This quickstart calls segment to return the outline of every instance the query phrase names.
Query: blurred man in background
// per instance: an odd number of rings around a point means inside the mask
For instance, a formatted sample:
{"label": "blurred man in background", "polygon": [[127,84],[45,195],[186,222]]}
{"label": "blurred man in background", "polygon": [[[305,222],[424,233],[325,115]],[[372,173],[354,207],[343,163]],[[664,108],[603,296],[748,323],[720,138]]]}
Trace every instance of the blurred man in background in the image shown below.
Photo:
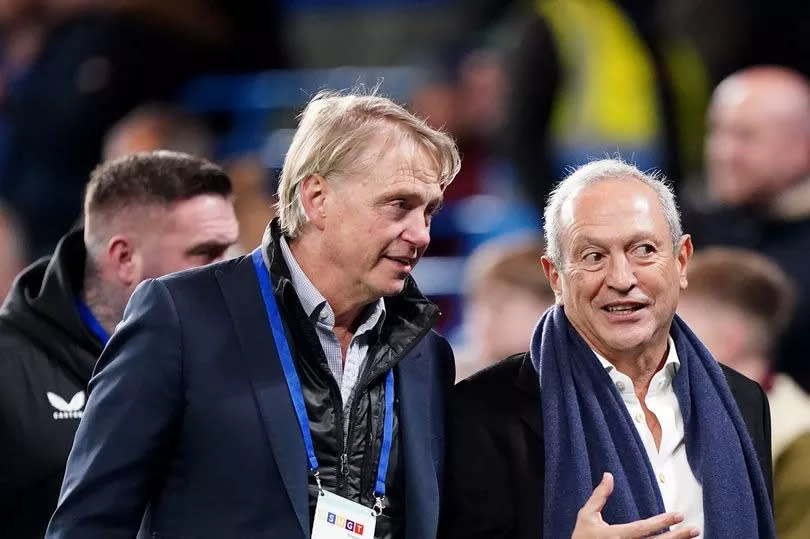
{"label": "blurred man in background", "polygon": [[774,371],[773,363],[775,344],[791,318],[795,291],[790,280],[772,261],[754,252],[735,248],[711,247],[695,254],[689,267],[689,286],[682,295],[678,311],[717,360],[758,382],[767,392],[771,411],[774,504],[777,536],[782,539],[801,539],[810,537],[810,397],[788,376]]}
{"label": "blurred man in background", "polygon": [[749,248],[772,258],[797,284],[796,314],[779,344],[777,367],[794,377],[807,390],[810,386],[810,363],[805,358],[810,346],[810,277],[806,253],[810,251],[810,83],[800,74],[780,67],[764,66],[746,69],[728,77],[715,90],[709,112],[709,135],[706,146],[708,174],[707,181],[710,197],[718,206],[686,213],[685,219],[694,234],[696,247],[719,244]]}
{"label": "blurred man in background", "polygon": [[456,378],[461,380],[486,367],[507,357],[525,350],[537,321],[541,314],[554,303],[554,294],[540,267],[540,258],[543,252],[543,244],[535,240],[525,240],[505,244],[494,241],[477,248],[468,262],[465,289],[465,346],[456,356]]}
{"label": "blurred man in background", "polygon": [[[181,152],[212,160],[215,153],[215,138],[213,132],[201,118],[174,105],[162,103],[151,103],[137,107],[113,126],[105,136],[103,150],[104,159],[109,160],[139,151],[148,151],[161,149]],[[228,252],[232,255],[243,254],[258,245],[268,222],[275,216],[274,199],[268,185],[267,171],[257,156],[247,154],[229,160],[221,165],[232,181],[234,208],[239,224],[239,241]]]}
{"label": "blurred man in background", "polygon": [[[14,72],[6,74],[0,67],[0,78],[10,79],[6,86],[2,112],[5,155],[0,161],[0,196],[17,212],[28,231],[33,254],[48,254],[62,234],[79,217],[83,190],[89,171],[100,161],[103,136],[111,126],[133,108],[147,101],[172,99],[191,77],[214,71],[236,71],[282,67],[287,64],[280,29],[282,23],[278,2],[271,0],[243,0],[236,2],[221,0],[130,0],[119,2],[104,0],[33,0],[38,7],[29,24],[38,27],[22,38],[25,53],[19,53]],[[0,7],[0,16],[9,9]]]}
{"label": "blurred man in background", "polygon": [[230,180],[224,172],[210,162],[180,153],[161,152],[135,154],[100,165],[91,176],[84,202],[84,227],[72,231],[62,238],[53,255],[36,262],[21,274],[0,312],[0,425],[5,443],[0,446],[0,523],[4,537],[42,537],[56,504],[68,454],[83,411],[90,374],[107,340],[122,317],[126,303],[140,281],[219,260],[238,237],[238,225],[233,211]]}
{"label": "blurred man in background", "polygon": [[213,133],[200,118],[173,105],[157,103],[150,103],[135,108],[110,128],[104,138],[103,159],[107,161],[133,153],[144,151],[165,150],[184,153],[206,159],[213,159],[215,142]]}
{"label": "blurred man in background", "polygon": [[541,213],[550,190],[566,174],[569,166],[582,164],[594,158],[618,153],[631,158],[643,170],[654,167],[662,169],[677,182],[683,177],[682,172],[700,152],[701,118],[709,91],[699,54],[683,35],[671,36],[671,25],[662,23],[658,15],[661,2],[630,0],[538,0],[530,3],[535,9],[534,15],[524,29],[513,59],[508,118],[509,139],[516,168],[524,190]]}

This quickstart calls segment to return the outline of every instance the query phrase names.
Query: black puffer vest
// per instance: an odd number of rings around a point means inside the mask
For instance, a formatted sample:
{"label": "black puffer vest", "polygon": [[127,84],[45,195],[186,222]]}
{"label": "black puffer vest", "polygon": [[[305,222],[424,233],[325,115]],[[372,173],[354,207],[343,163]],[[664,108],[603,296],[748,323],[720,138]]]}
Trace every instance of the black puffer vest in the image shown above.
{"label": "black puffer vest", "polygon": [[[280,248],[280,229],[274,220],[262,246],[269,264],[274,291],[290,342],[291,349],[302,388],[315,451],[319,464],[319,473],[323,488],[371,508],[375,503],[374,490],[382,441],[384,409],[384,388],[386,375],[429,331],[439,315],[438,308],[420,293],[414,281],[409,277],[402,293],[385,299],[386,315],[377,342],[370,345],[368,358],[359,377],[350,409],[345,414],[339,387],[330,370],[313,324],[300,304]],[[404,497],[398,414],[398,398],[395,398],[393,442],[386,482],[386,498],[383,514],[377,518],[376,538],[394,539],[404,536]],[[310,520],[314,518],[318,487],[310,474]],[[346,424],[348,431],[344,437]]]}

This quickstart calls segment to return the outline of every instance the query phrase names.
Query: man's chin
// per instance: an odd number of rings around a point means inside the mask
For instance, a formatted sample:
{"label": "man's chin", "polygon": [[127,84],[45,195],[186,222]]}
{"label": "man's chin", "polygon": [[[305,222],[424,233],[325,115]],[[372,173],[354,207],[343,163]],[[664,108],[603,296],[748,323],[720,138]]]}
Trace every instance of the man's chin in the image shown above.
{"label": "man's chin", "polygon": [[404,290],[405,284],[405,277],[398,279],[391,279],[389,282],[385,283],[378,289],[381,296],[385,297],[398,295]]}
{"label": "man's chin", "polygon": [[633,330],[616,332],[611,332],[611,334],[605,335],[606,338],[601,339],[606,347],[616,352],[628,352],[633,350],[637,350],[642,348],[650,342],[651,336],[649,331],[645,331],[641,328],[633,328]]}

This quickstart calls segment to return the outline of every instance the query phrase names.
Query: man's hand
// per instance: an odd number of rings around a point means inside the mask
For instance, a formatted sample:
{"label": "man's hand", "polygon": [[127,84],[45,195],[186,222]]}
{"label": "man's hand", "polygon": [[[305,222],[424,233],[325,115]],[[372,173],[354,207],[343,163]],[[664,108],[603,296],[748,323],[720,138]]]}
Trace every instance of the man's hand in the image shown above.
{"label": "man's hand", "polygon": [[[668,528],[673,525],[683,521],[683,515],[676,513],[663,513],[647,519],[624,524],[609,525],[602,519],[601,512],[614,488],[614,482],[612,474],[604,472],[602,480],[596,487],[591,496],[578,513],[575,528],[571,539],[634,539],[645,538]],[[699,530],[695,528],[685,528],[655,536],[656,539],[687,539],[699,536]]]}

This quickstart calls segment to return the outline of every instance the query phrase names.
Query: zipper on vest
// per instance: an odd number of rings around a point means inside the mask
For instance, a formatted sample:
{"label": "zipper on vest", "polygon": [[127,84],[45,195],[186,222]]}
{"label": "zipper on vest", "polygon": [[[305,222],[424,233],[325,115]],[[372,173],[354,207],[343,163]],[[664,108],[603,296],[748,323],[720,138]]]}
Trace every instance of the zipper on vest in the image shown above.
{"label": "zipper on vest", "polygon": [[345,431],[344,426],[346,419],[344,415],[342,396],[334,376],[324,360],[320,365],[326,376],[326,380],[333,403],[335,403],[334,409],[336,417],[336,428],[339,432],[338,445],[340,452],[339,458],[335,465],[336,491],[342,495],[346,484],[345,480],[348,473],[348,460]]}
{"label": "zipper on vest", "polygon": [[[347,464],[357,412],[358,403],[362,394],[370,388],[371,383],[381,379],[386,370],[375,372],[370,360],[371,354],[367,354],[367,360],[354,389],[354,398],[351,403],[348,416],[348,432],[344,439],[341,464],[345,456]],[[428,318],[428,324],[420,330],[404,349],[399,352],[390,363],[389,368],[394,368],[399,361],[408,355],[413,348],[419,343],[430,330],[438,316],[438,311]],[[362,502],[362,489],[364,484],[373,481],[373,477],[363,477],[366,466],[361,466],[359,501]],[[348,473],[348,465],[345,475],[341,475],[341,486],[345,486]],[[366,458],[371,458],[374,463],[373,451],[366,454]],[[369,470],[369,476],[376,472]],[[372,406],[371,401],[368,406]]]}
{"label": "zipper on vest", "polygon": [[343,482],[348,475],[349,471],[348,470],[348,456],[345,450],[346,448],[344,447],[344,452],[340,456],[340,474]]}
{"label": "zipper on vest", "polygon": [[[369,353],[363,370],[361,373],[354,391],[354,398],[351,403],[349,411],[348,424],[348,433],[346,437],[346,443],[344,447],[344,454],[348,459],[348,455],[354,431],[355,422],[357,411],[362,395],[369,391],[371,382],[380,377],[379,374],[373,378],[369,378],[369,374],[372,369]],[[359,502],[362,503],[363,489],[364,484],[368,482],[366,477],[363,476],[367,467],[365,463],[360,467]],[[373,452],[365,452],[364,460],[374,460]],[[369,397],[369,411],[370,415],[373,405]]]}

